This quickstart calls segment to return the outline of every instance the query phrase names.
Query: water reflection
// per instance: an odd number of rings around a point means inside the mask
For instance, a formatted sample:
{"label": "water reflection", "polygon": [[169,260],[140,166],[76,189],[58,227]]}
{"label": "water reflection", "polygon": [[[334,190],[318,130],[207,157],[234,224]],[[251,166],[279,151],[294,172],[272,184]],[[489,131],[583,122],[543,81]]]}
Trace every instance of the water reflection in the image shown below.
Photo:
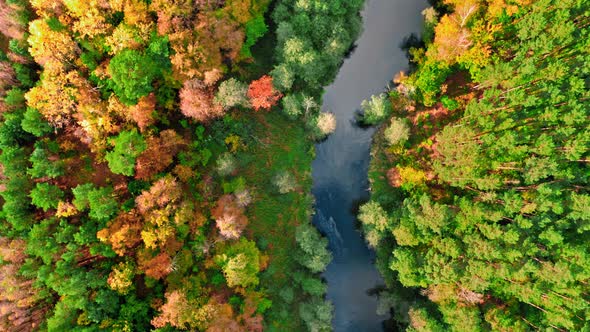
{"label": "water reflection", "polygon": [[422,22],[420,13],[427,5],[425,0],[368,0],[363,14],[364,31],[350,57],[344,63],[334,83],[328,87],[324,96],[323,110],[335,113],[338,124],[336,132],[325,141],[316,146],[316,159],[313,164],[314,194],[316,198],[316,213],[314,223],[322,233],[327,235],[334,258],[324,275],[328,283],[328,298],[335,304],[334,331],[339,332],[381,331],[381,321],[387,318],[376,314],[377,298],[367,292],[382,283],[374,264],[374,253],[367,248],[361,234],[356,227],[357,223],[353,211],[359,202],[369,197],[367,174],[371,139],[374,129],[364,129],[354,125],[354,115],[362,100],[382,91],[396,73],[407,68],[405,53],[399,46],[405,37],[420,30]]}

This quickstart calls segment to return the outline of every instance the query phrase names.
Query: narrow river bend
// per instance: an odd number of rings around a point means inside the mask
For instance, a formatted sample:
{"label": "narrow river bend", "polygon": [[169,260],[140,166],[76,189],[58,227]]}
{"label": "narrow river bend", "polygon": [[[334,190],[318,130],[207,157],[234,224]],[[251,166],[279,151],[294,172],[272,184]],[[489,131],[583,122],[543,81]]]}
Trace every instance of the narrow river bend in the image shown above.
{"label": "narrow river bend", "polygon": [[334,303],[335,309],[333,328],[336,332],[363,332],[382,331],[381,322],[388,317],[376,315],[377,299],[366,292],[382,282],[374,264],[374,253],[368,249],[356,225],[356,219],[352,212],[354,204],[369,197],[367,173],[371,140],[374,129],[362,129],[354,126],[354,114],[363,100],[383,90],[397,72],[407,69],[407,60],[400,46],[404,38],[411,33],[418,33],[422,26],[421,11],[428,6],[426,0],[368,0],[362,13],[364,30],[352,55],[344,62],[334,83],[327,88],[323,101],[323,110],[335,113],[337,120],[337,130],[327,140],[316,145],[316,158],[313,164],[313,193],[316,198],[316,213],[314,223],[322,233],[328,237],[334,258],[324,275],[328,283],[327,297]]}

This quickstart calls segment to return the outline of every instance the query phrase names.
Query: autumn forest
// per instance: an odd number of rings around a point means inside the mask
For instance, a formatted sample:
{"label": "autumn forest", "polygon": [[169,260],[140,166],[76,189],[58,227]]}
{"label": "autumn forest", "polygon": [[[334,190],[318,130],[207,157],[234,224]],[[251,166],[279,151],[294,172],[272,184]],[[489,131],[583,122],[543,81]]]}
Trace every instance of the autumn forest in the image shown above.
{"label": "autumn forest", "polygon": [[[327,140],[336,129],[336,116],[321,106],[325,87],[332,83],[363,30],[363,0],[0,0],[0,331],[332,331],[334,305],[325,295],[330,285],[322,275],[333,258],[328,239],[311,223],[315,208],[311,177],[316,143]],[[384,282],[372,290],[384,315],[384,331],[584,331],[590,329],[590,168],[590,4],[585,0],[433,0],[423,13],[423,32],[406,38],[408,70],[397,73],[385,90],[352,107],[360,127],[375,126],[369,172],[371,199],[358,207],[359,230],[371,249]]]}

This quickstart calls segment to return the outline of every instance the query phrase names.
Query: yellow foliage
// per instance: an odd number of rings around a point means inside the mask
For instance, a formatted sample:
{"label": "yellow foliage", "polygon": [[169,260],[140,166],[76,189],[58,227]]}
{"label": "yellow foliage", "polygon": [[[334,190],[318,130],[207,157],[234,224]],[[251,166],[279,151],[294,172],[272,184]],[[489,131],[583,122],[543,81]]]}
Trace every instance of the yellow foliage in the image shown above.
{"label": "yellow foliage", "polygon": [[77,214],[77,212],[78,212],[76,208],[73,204],[69,202],[59,201],[56,214],[57,217],[61,217],[65,218],[70,217]]}
{"label": "yellow foliage", "polygon": [[231,135],[230,135],[225,138],[225,143],[230,146],[230,152],[234,153],[241,148],[242,148],[241,138],[237,135],[233,134]]}
{"label": "yellow foliage", "polygon": [[414,186],[419,185],[424,183],[426,179],[426,173],[420,170],[416,169],[412,167],[398,167],[397,168],[401,178],[402,184],[408,184]]}
{"label": "yellow foliage", "polygon": [[127,294],[133,284],[134,270],[133,266],[131,264],[122,262],[117,265],[113,267],[112,271],[109,276],[107,282],[110,288],[115,291],[121,294]]}
{"label": "yellow foliage", "polygon": [[28,41],[30,46],[29,51],[37,63],[44,65],[48,62],[52,61],[65,64],[74,62],[78,56],[80,50],[77,44],[68,33],[59,31],[52,31],[45,19],[38,19],[31,22],[29,26],[30,35]]}

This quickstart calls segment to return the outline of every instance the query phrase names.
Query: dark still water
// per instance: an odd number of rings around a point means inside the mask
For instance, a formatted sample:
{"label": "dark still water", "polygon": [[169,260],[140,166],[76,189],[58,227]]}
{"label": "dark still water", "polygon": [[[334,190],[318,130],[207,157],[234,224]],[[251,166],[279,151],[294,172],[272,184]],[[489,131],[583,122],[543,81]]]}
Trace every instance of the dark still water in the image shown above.
{"label": "dark still water", "polygon": [[365,200],[369,197],[367,174],[370,146],[373,129],[362,129],[354,126],[354,114],[364,99],[382,91],[396,73],[407,68],[407,60],[399,45],[411,32],[418,33],[422,25],[421,11],[428,6],[426,0],[367,0],[363,14],[364,30],[351,57],[345,61],[334,83],[325,90],[323,110],[334,112],[338,122],[336,132],[325,141],[316,146],[317,157],[313,164],[314,194],[316,198],[316,212],[314,223],[329,239],[334,258],[324,275],[328,283],[328,297],[335,305],[333,327],[336,332],[348,332],[381,331],[381,321],[388,317],[376,315],[377,299],[366,292],[381,283],[381,279],[374,265],[374,253],[368,249],[356,225],[356,219],[352,211],[359,200]]}

